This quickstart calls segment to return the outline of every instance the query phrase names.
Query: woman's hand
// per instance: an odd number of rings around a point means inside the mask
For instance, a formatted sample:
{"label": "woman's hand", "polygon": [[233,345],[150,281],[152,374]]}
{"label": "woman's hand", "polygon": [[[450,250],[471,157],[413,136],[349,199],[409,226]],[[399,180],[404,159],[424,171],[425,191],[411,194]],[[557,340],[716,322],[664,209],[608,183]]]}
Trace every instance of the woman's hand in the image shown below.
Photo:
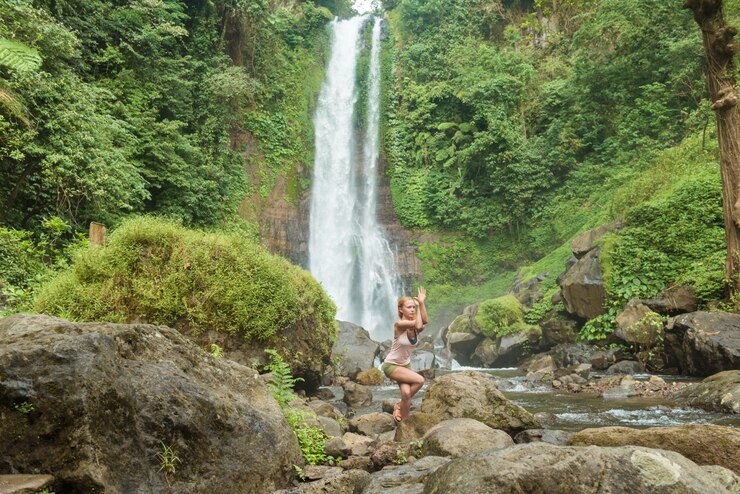
{"label": "woman's hand", "polygon": [[416,298],[415,299],[419,302],[417,303],[422,304],[425,302],[426,296],[426,291],[423,287],[419,287],[418,290],[418,294]]}

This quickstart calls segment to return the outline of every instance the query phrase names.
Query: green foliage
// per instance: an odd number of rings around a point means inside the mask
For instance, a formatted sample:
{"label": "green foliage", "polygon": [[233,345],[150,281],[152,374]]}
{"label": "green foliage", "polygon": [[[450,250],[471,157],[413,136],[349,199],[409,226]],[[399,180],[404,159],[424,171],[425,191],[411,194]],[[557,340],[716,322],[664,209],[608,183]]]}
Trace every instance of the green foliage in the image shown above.
{"label": "green foliage", "polygon": [[17,403],[13,406],[17,411],[24,415],[27,415],[34,411],[35,407],[32,403],[27,402],[23,401],[25,402]]}
{"label": "green foliage", "polygon": [[210,345],[210,349],[209,353],[215,358],[223,358],[225,354],[224,353],[224,349],[217,344],[213,343]]}
{"label": "green foliage", "polygon": [[480,303],[475,319],[475,322],[481,330],[483,334],[489,337],[503,336],[515,333],[525,329],[522,324],[523,322],[523,312],[522,307],[518,300],[512,295],[506,295],[494,299],[486,300]]}
{"label": "green foliage", "polygon": [[37,50],[16,41],[0,38],[0,65],[5,66],[16,71],[23,72],[38,69],[42,61],[40,56]]}
{"label": "green foliage", "polygon": [[309,414],[295,408],[285,407],[283,411],[287,421],[297,438],[304,458],[307,464],[311,465],[322,464],[334,464],[338,459],[326,454],[324,447],[328,439],[322,429],[318,427],[310,426],[307,422],[307,418],[317,419],[314,413]]}
{"label": "green foliage", "polygon": [[242,335],[246,339],[267,342],[284,330],[294,327],[313,327],[317,339],[333,340],[336,334],[334,305],[319,285],[307,272],[268,252],[248,239],[232,233],[211,233],[183,228],[177,222],[149,217],[142,217],[126,221],[110,235],[106,246],[89,248],[77,254],[71,267],[43,287],[35,302],[35,310],[54,315],[63,315],[74,320],[123,322],[142,318],[154,323],[176,327],[185,324],[198,333],[207,329]]}
{"label": "green foliage", "polygon": [[531,308],[526,310],[523,316],[523,321],[529,324],[536,324],[544,319],[553,309],[553,305],[550,298],[546,296],[540,301],[533,304]]}
{"label": "green foliage", "polygon": [[[609,221],[606,206],[611,191],[648,163],[652,154],[677,142],[688,133],[704,127],[707,118],[698,31],[687,11],[656,0],[535,2],[536,13],[523,12],[527,5],[519,3],[496,7],[483,1],[431,2],[400,0],[389,17],[396,48],[396,70],[390,88],[385,146],[390,167],[392,197],[402,223],[408,227],[457,229],[478,237],[513,231],[531,250],[529,256],[540,257],[588,224]],[[535,19],[555,15],[560,31],[555,33]]]}
{"label": "green foliage", "polygon": [[720,176],[716,175],[699,177],[678,187],[670,197],[648,202],[629,210],[625,218],[628,226],[619,234],[611,254],[611,268],[608,279],[610,296],[624,302],[633,297],[647,298],[655,295],[666,286],[675,283],[687,284],[697,289],[697,293],[701,300],[707,301],[721,297],[725,247]]}
{"label": "green foliage", "polygon": [[181,459],[176,455],[171,447],[161,442],[162,447],[162,451],[158,452],[156,456],[160,464],[160,470],[166,474],[172,474],[176,473],[178,463],[182,463]]}
{"label": "green foliage", "polygon": [[[312,412],[308,413],[298,409],[290,407],[288,403],[297,398],[293,391],[295,383],[300,380],[293,377],[290,371],[290,367],[276,351],[272,349],[265,350],[270,356],[270,362],[265,368],[272,373],[272,379],[268,384],[273,396],[279,404],[288,423],[298,439],[302,454],[307,464],[313,465],[323,463],[333,464],[338,460],[326,454],[324,447],[328,438],[321,428],[309,425],[308,418],[316,422],[317,416]],[[299,477],[303,474],[302,470],[296,469]]]}
{"label": "green foliage", "polygon": [[289,366],[277,352],[273,349],[267,349],[264,351],[270,355],[270,362],[265,369],[272,373],[272,378],[268,385],[276,401],[280,404],[281,408],[285,408],[290,401],[297,398],[293,390],[296,383],[303,379],[293,377]]}
{"label": "green foliage", "polygon": [[578,336],[578,340],[583,341],[599,341],[603,340],[613,333],[616,326],[616,316],[618,311],[610,309],[609,312],[598,316],[586,322],[579,332]]}

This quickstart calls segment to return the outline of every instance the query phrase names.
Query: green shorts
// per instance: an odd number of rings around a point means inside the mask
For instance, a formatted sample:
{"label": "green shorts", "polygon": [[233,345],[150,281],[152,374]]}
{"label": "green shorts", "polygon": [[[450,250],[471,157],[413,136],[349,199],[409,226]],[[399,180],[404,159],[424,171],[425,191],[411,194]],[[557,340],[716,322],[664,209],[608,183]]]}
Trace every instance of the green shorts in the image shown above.
{"label": "green shorts", "polygon": [[384,374],[389,378],[392,373],[395,369],[399,367],[403,367],[409,369],[411,369],[411,365],[410,363],[402,366],[397,364],[389,363],[385,363],[384,361],[381,368]]}

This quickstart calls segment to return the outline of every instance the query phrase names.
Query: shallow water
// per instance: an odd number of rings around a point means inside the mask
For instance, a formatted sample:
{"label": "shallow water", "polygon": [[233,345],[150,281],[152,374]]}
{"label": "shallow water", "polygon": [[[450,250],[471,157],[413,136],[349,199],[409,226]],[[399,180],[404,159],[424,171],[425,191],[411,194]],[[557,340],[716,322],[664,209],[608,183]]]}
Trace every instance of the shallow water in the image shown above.
{"label": "shallow water", "polygon": [[[737,415],[710,413],[697,408],[685,407],[676,407],[666,399],[658,397],[636,397],[609,399],[585,393],[569,393],[557,391],[548,385],[538,385],[532,386],[516,368],[495,369],[458,368],[450,372],[462,370],[475,370],[493,375],[497,380],[497,387],[508,398],[531,413],[543,412],[552,414],[551,421],[542,425],[548,429],[568,430],[573,431],[591,427],[620,426],[639,428],[688,424],[715,424],[740,428],[740,419]],[[387,381],[384,385],[371,387],[374,401],[371,407],[354,410],[357,415],[381,410],[381,402],[386,399],[399,399],[398,387]],[[668,382],[696,382],[697,379],[681,376],[660,376]],[[415,397],[412,403],[412,409],[419,410],[426,385]],[[341,388],[331,387],[341,408],[345,408],[341,400],[343,394]],[[650,375],[634,375],[635,380],[647,380]]]}

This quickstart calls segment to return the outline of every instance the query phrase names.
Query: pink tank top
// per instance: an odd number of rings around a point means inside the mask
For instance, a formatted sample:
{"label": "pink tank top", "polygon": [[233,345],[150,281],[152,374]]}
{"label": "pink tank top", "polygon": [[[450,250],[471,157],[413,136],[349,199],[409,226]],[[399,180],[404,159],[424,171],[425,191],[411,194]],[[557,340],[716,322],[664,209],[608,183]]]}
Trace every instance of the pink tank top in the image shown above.
{"label": "pink tank top", "polygon": [[393,339],[392,345],[390,350],[383,363],[389,363],[403,366],[409,364],[410,362],[411,355],[416,345],[410,342],[408,336],[408,331],[404,331],[401,335]]}

